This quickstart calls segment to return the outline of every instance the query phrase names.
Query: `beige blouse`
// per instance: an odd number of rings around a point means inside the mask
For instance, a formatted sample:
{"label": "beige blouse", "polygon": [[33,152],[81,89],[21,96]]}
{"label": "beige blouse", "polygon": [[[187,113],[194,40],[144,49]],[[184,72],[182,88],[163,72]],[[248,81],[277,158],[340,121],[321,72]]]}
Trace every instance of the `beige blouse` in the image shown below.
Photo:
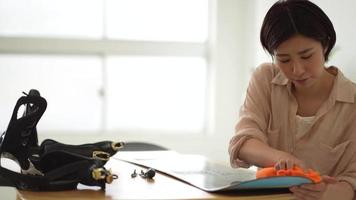
{"label": "beige blouse", "polygon": [[329,67],[327,70],[336,75],[329,98],[321,105],[314,118],[308,126],[308,130],[297,137],[297,120],[296,115],[298,107],[297,102],[291,91],[291,83],[280,71],[277,67],[271,64],[263,64],[255,70],[250,81],[244,104],[241,106],[239,118],[235,128],[235,135],[231,138],[229,148],[230,160],[233,167],[247,167],[250,165],[237,157],[241,147],[246,140],[250,138],[256,138],[268,144],[272,147],[292,154],[304,161],[312,168],[319,171],[321,175],[329,175],[348,182],[356,189],[356,105],[355,101],[356,93],[356,85],[345,77],[336,67]]}
{"label": "beige blouse", "polygon": [[306,134],[309,129],[312,125],[315,118],[315,116],[308,117],[304,117],[297,115],[296,116],[296,139],[299,140],[305,134]]}

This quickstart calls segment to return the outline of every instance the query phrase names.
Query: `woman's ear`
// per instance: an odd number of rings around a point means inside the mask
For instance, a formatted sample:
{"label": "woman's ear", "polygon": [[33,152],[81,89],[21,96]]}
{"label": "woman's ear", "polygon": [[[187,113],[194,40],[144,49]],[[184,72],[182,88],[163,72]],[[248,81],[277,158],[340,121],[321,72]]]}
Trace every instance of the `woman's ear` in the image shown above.
{"label": "woman's ear", "polygon": [[326,54],[326,53],[328,50],[328,46],[325,46],[323,49],[323,56],[325,61],[327,61],[328,60]]}
{"label": "woman's ear", "polygon": [[324,55],[325,55],[328,49],[328,46],[327,46],[323,48],[323,51]]}
{"label": "woman's ear", "polygon": [[330,39],[330,37],[328,37],[327,41],[324,43],[322,43],[326,45],[322,45],[323,47],[323,51],[324,55],[325,55],[329,47]]}

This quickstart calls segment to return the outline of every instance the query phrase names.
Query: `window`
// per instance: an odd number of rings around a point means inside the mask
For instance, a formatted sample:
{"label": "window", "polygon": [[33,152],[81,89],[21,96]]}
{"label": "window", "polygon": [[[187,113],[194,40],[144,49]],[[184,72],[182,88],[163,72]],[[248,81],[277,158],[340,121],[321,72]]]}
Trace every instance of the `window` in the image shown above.
{"label": "window", "polygon": [[209,15],[208,0],[101,0],[0,0],[0,85],[3,95],[0,107],[0,129],[5,130],[16,101],[23,91],[27,91],[32,88],[37,88],[48,101],[47,111],[38,126],[47,132],[75,131],[82,132],[109,132],[145,130],[171,132],[202,132],[205,127],[208,77],[207,47]]}
{"label": "window", "polygon": [[205,107],[206,63],[202,58],[152,57],[108,57],[108,109],[108,129],[151,129],[156,130],[195,131],[199,131],[203,128],[204,112]]}
{"label": "window", "polygon": [[107,33],[109,38],[160,41],[179,41],[204,42],[207,40],[208,32],[208,0],[147,0],[108,0],[107,3],[107,20]]}
{"label": "window", "polygon": [[88,131],[100,129],[101,107],[102,102],[98,92],[101,87],[102,82],[100,58],[96,57],[73,56],[25,55],[0,55],[0,89],[3,93],[2,98],[2,103],[0,106],[0,119],[2,128],[6,128],[17,100],[20,96],[22,91],[28,92],[29,89],[34,88],[38,89],[48,102],[48,106],[43,118],[39,123],[41,130],[48,130],[65,131],[69,129],[74,131],[79,130]]}
{"label": "window", "polygon": [[7,36],[38,37],[61,37],[92,38],[101,38],[103,34],[103,2],[100,0],[38,0],[0,0],[0,34]]}

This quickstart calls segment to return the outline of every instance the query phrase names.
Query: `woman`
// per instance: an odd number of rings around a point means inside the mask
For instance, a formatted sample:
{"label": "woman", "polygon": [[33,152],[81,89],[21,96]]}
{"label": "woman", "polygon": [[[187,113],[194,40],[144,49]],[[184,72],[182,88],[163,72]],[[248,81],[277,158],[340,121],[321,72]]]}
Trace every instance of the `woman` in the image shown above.
{"label": "woman", "polygon": [[322,175],[322,182],[318,184],[306,184],[290,188],[290,190],[297,199],[353,199],[356,186],[356,85],[346,78],[337,67],[326,67],[325,63],[336,41],[336,35],[332,24],[328,17],[319,7],[307,0],[285,0],[276,2],[266,14],[261,30],[260,37],[262,45],[272,57],[273,63],[263,64],[256,69],[252,76],[247,92],[245,101],[240,110],[240,118],[235,128],[236,132],[230,141],[229,150],[231,164],[235,167],[246,167],[253,165],[260,167],[268,167],[273,166],[277,169],[289,169],[296,165],[306,169],[315,169]]}

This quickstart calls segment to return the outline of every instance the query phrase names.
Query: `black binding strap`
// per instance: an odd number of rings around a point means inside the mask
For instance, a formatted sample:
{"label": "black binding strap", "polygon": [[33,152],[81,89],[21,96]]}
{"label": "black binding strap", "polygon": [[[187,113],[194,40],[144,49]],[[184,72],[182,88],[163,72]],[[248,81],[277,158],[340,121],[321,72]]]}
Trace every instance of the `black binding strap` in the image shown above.
{"label": "black binding strap", "polygon": [[[49,139],[44,140],[39,146],[36,126],[46,109],[47,103],[37,90],[31,90],[29,94],[23,93],[26,95],[19,98],[13,111],[12,116],[6,131],[2,135],[0,139],[0,152],[1,156],[7,157],[19,163],[21,170],[21,174],[5,168],[0,164],[0,186],[11,186],[19,189],[23,189],[39,191],[60,190],[76,189],[78,183],[90,186],[98,186],[105,190],[105,183],[111,183],[117,176],[112,174],[110,170],[107,170],[104,166],[111,156],[115,154],[124,144],[120,142],[103,141],[95,143],[76,145],[65,144]],[[19,107],[26,106],[22,117],[18,118]]]}

